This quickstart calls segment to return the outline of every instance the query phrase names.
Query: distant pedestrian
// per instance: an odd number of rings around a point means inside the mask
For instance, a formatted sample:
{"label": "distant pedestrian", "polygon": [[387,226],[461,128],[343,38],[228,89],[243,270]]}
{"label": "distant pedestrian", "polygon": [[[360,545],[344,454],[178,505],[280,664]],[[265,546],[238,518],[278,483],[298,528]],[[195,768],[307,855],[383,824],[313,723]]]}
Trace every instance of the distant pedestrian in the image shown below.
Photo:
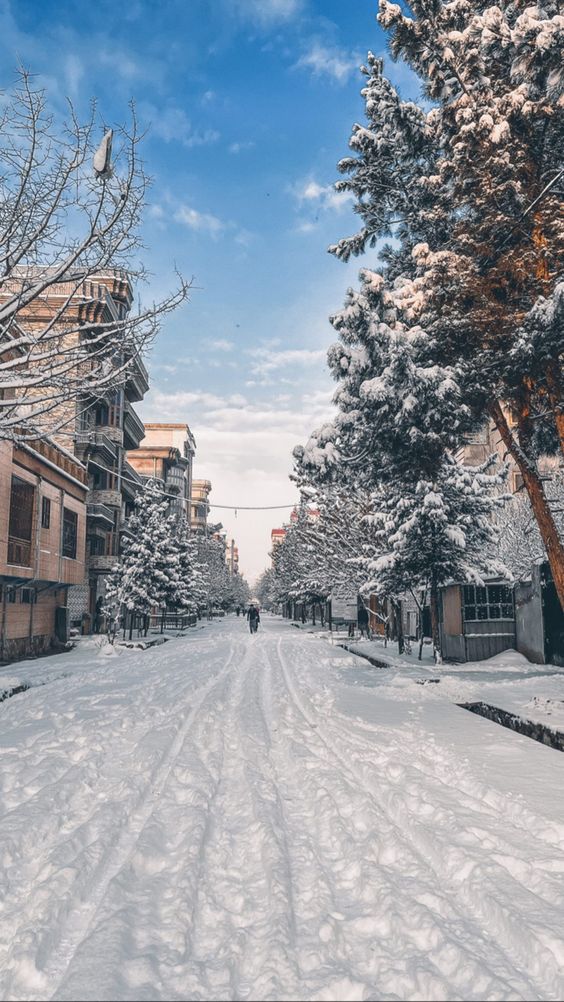
{"label": "distant pedestrian", "polygon": [[95,609],[94,624],[94,633],[98,634],[102,632],[104,620],[104,615],[103,611],[104,599],[100,596],[97,600]]}
{"label": "distant pedestrian", "polygon": [[236,614],[238,618],[240,615],[240,611],[241,611],[239,606],[237,606],[236,609]]}
{"label": "distant pedestrian", "polygon": [[358,612],[358,625],[361,637],[363,639],[366,635],[366,639],[369,639],[369,616],[368,611],[364,605],[361,605]]}
{"label": "distant pedestrian", "polygon": [[256,633],[258,629],[258,625],[260,621],[260,617],[259,610],[256,606],[252,605],[249,608],[247,615],[247,618],[249,622],[250,633]]}

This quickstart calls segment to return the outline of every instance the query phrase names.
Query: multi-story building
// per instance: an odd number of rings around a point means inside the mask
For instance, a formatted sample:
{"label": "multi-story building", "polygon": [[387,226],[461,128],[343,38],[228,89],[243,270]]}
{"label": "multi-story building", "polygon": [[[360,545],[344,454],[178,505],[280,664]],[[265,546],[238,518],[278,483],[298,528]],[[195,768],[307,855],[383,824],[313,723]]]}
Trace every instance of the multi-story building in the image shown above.
{"label": "multi-story building", "polygon": [[[482,464],[493,454],[497,454],[500,460],[509,464],[508,488],[513,494],[523,489],[523,481],[522,476],[513,458],[509,455],[499,432],[493,423],[486,423],[476,432],[467,436],[465,443],[457,450],[455,457],[458,462],[471,466],[476,466]],[[539,464],[545,478],[549,479],[554,476],[559,467],[559,459],[545,455],[540,457]],[[514,423],[510,412],[506,408],[505,412],[511,427]]]}
{"label": "multi-story building", "polygon": [[1,601],[0,660],[10,660],[44,652],[57,641],[64,642],[68,636],[67,596],[70,586],[83,584],[85,577],[85,558],[87,475],[85,468],[77,459],[48,439],[17,445],[0,441],[0,593]]}
{"label": "multi-story building", "polygon": [[238,574],[239,570],[239,552],[234,540],[232,538],[230,541],[226,541],[226,564],[230,575],[233,576]]}
{"label": "multi-story building", "polygon": [[207,521],[210,509],[209,497],[212,487],[210,480],[203,480],[197,479],[192,482],[191,505],[191,527],[196,531],[205,532],[207,525]]}
{"label": "multi-story building", "polygon": [[195,440],[187,424],[167,423],[148,423],[144,425],[145,435],[139,447],[127,459],[141,477],[159,479],[170,496],[170,509],[172,513],[183,513],[190,523],[191,515],[192,477],[193,460],[196,448]]}
{"label": "multi-story building", "polygon": [[272,554],[273,554],[277,546],[281,544],[284,540],[287,533],[287,529],[283,527],[272,529],[271,534],[271,550]]}
{"label": "multi-story building", "polygon": [[[123,351],[114,353],[113,364],[123,373],[106,393],[98,392],[96,397],[61,393],[61,402],[49,408],[49,425],[58,428],[51,438],[67,453],[74,454],[87,470],[88,485],[86,531],[86,576],[69,590],[68,605],[71,625],[87,628],[94,620],[97,602],[103,594],[105,577],[117,560],[120,544],[141,478],[127,460],[127,452],[136,449],[144,435],[144,427],[132,406],[148,391],[148,374],[139,356],[129,357]],[[133,300],[133,290],[127,272],[115,269],[101,272],[84,281],[65,281],[52,284],[28,306],[20,310],[17,317],[18,328],[61,329],[61,352],[72,348],[73,339],[85,339],[95,345],[104,334],[126,318]],[[88,372],[86,356],[83,362],[75,362]],[[15,278],[8,293],[13,295]]]}
{"label": "multi-story building", "polygon": [[[87,615],[93,623],[98,599],[104,594],[106,576],[117,561],[122,535],[127,532],[127,521],[142,480],[128,460],[128,453],[136,449],[144,436],[144,427],[132,404],[142,399],[149,386],[147,370],[138,355],[131,359],[121,384],[97,399],[78,399],[64,434],[58,433],[57,438],[70,445],[87,468],[89,489],[87,500],[87,582],[83,587],[70,590],[69,601],[71,623],[78,626]],[[128,275],[120,270],[99,275],[80,292],[87,298],[87,307],[82,308],[82,317],[89,320],[94,330],[101,323],[110,324],[125,317],[132,306],[133,292]]]}
{"label": "multi-story building", "polygon": [[[140,358],[115,353],[114,362],[116,369],[129,362],[123,374],[106,394],[98,393],[95,398],[83,395],[62,400],[49,413],[49,422],[58,429],[52,438],[66,451],[75,455],[87,469],[88,483],[86,538],[86,581],[69,591],[69,605],[71,624],[83,627],[94,619],[97,600],[103,595],[105,577],[118,558],[121,537],[141,479],[127,461],[127,451],[136,449],[144,435],[144,427],[132,406],[148,391],[148,375]],[[127,272],[116,269],[99,273],[82,282],[66,281],[49,285],[43,294],[18,313],[18,326],[45,329],[51,323],[61,328],[62,343],[76,338],[90,338],[96,344],[96,335],[101,335],[126,318],[133,300],[133,289]]]}

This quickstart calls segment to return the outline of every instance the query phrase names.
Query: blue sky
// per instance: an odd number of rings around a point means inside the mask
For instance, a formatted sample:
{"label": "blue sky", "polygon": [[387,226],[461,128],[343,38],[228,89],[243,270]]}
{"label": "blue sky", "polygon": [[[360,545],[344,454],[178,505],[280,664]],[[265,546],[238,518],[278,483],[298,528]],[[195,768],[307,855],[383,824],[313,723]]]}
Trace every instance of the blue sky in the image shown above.
{"label": "blue sky", "polygon": [[[162,294],[174,283],[174,266],[196,284],[190,303],[169,318],[149,360],[151,391],[139,409],[143,419],[188,421],[197,439],[196,475],[213,480],[212,502],[244,505],[292,502],[296,493],[287,478],[291,468],[291,448],[330,412],[331,385],[323,357],[334,336],[326,317],[341,305],[347,286],[355,282],[359,262],[344,266],[326,253],[328,244],[356,229],[349,200],[332,192],[337,160],[346,154],[352,122],[363,119],[359,66],[369,49],[384,54],[386,41],[375,20],[377,0],[132,0],[128,3],[0,0],[0,87],[9,87],[18,59],[36,74],[57,111],[69,96],[83,115],[92,96],[97,98],[101,122],[111,125],[127,119],[128,101],[134,98],[142,122],[150,127],[143,149],[148,171],[154,179],[144,229],[144,262],[151,273],[150,296]],[[239,544],[242,570],[252,580],[268,563],[270,528],[280,523],[286,513],[216,513]],[[409,73],[387,60],[388,72],[406,95],[414,92]]]}

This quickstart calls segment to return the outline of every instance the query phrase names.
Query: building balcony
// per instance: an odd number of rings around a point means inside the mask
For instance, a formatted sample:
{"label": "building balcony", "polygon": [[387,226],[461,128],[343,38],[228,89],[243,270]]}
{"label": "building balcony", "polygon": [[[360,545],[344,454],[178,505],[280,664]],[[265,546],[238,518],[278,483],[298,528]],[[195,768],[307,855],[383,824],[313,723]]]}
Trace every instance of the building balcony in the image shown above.
{"label": "building balcony", "polygon": [[104,432],[95,429],[77,432],[75,436],[75,442],[77,450],[83,453],[87,450],[93,454],[97,455],[107,463],[111,465],[115,463],[117,456],[117,447],[118,443]]}
{"label": "building balcony", "polygon": [[133,401],[140,401],[148,391],[149,387],[149,378],[148,373],[139,355],[135,355],[131,360],[126,376],[125,389],[125,393],[128,400]]}
{"label": "building balcony", "polygon": [[109,531],[114,526],[114,510],[105,504],[96,502],[87,502],[87,517],[89,522],[100,524]]}
{"label": "building balcony", "polygon": [[104,555],[99,554],[88,557],[88,570],[92,572],[103,573],[109,573],[119,561],[118,555]]}
{"label": "building balcony", "polygon": [[133,450],[137,448],[145,435],[145,431],[143,423],[129,403],[126,403],[124,412],[123,431],[123,443],[126,450]]}
{"label": "building balcony", "polygon": [[131,500],[135,498],[143,485],[143,479],[135,469],[127,461],[123,463],[122,472],[122,495]]}
{"label": "building balcony", "polygon": [[95,489],[88,492],[87,502],[88,506],[97,505],[107,506],[110,508],[121,508],[122,502],[122,498],[121,491],[116,489]]}
{"label": "building balcony", "polygon": [[123,446],[123,441],[124,437],[122,428],[114,425],[98,425],[95,429],[95,433],[104,436],[117,446]]}

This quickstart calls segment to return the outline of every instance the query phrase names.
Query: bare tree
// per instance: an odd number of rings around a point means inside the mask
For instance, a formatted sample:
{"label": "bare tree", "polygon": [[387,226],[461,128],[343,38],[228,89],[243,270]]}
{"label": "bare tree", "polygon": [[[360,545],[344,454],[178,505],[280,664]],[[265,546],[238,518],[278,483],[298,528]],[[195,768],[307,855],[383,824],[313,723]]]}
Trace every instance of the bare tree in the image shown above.
{"label": "bare tree", "polygon": [[[138,152],[142,138],[132,103],[129,125],[100,133],[94,104],[86,123],[80,123],[69,101],[67,121],[60,123],[48,112],[44,90],[35,89],[27,71],[21,69],[16,87],[6,98],[0,116],[0,437],[17,441],[55,432],[69,419],[64,404],[79,398],[96,398],[120,386],[135,358],[152,343],[163,317],[187,298],[190,284],[177,275],[177,288],[163,300],[131,313],[131,279],[142,280],[147,277],[136,259],[141,248],[140,227],[149,181]],[[100,287],[107,280],[128,285],[129,293],[109,318],[99,312]]]}

